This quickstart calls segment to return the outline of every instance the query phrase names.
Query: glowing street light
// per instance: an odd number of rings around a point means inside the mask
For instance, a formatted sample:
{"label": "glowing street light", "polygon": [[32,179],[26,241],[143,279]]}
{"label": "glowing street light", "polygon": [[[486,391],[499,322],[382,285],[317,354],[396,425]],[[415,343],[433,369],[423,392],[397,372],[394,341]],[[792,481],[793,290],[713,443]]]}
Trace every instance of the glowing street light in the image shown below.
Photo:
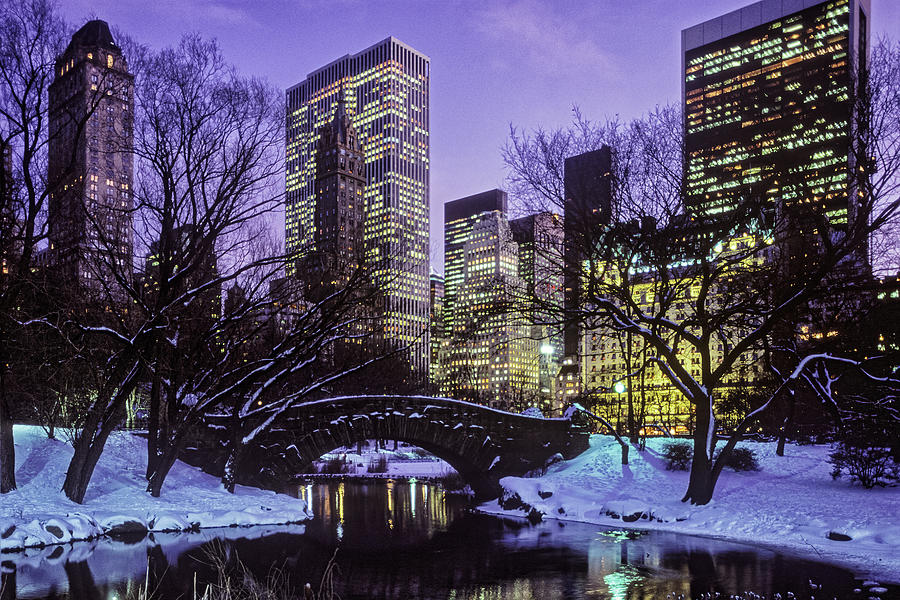
{"label": "glowing street light", "polygon": [[614,386],[614,390],[617,394],[621,394],[625,392],[626,390],[626,386],[624,382],[622,381],[617,381]]}

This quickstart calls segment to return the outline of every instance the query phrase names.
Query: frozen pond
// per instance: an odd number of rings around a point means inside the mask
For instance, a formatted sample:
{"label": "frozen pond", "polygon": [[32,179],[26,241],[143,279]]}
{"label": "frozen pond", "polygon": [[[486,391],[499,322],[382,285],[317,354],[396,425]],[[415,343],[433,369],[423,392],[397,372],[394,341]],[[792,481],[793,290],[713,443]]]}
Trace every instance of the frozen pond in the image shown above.
{"label": "frozen pond", "polygon": [[[125,599],[147,580],[162,598],[190,597],[196,579],[200,587],[215,575],[209,566],[209,552],[226,553],[232,562],[237,558],[262,579],[277,566],[298,586],[308,581],[316,584],[336,548],[339,572],[335,579],[342,599],[432,599],[569,599],[594,598],[635,599],[665,598],[670,592],[696,598],[706,591],[732,595],[749,591],[771,598],[791,591],[797,598],[868,598],[871,594],[853,592],[864,583],[840,568],[786,556],[765,549],[682,535],[659,533],[640,534],[588,525],[548,522],[532,526],[521,520],[506,520],[468,512],[465,498],[448,494],[436,486],[414,481],[324,482],[296,487],[294,493],[308,499],[317,519],[303,526],[213,530],[193,534],[159,535],[130,543],[106,540],[3,556],[3,600],[18,598],[84,598],[108,600]],[[879,598],[898,598],[898,588],[889,588]]]}

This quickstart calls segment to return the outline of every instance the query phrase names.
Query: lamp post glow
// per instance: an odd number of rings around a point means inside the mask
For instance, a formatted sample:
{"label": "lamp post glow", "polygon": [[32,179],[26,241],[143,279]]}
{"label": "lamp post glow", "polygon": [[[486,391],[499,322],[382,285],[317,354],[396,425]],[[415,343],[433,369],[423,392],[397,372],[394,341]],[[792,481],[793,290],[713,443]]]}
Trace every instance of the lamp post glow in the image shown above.
{"label": "lamp post glow", "polygon": [[622,381],[618,381],[614,384],[614,388],[613,388],[617,395],[617,400],[616,421],[616,428],[618,432],[621,427],[622,394],[626,391],[626,384]]}

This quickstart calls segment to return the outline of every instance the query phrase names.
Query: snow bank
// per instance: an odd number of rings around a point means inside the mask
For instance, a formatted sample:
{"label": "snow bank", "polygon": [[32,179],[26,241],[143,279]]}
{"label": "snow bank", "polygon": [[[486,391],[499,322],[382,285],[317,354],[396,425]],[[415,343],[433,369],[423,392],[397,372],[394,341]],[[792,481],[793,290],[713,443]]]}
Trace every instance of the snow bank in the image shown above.
{"label": "snow bank", "polygon": [[299,523],[312,517],[304,501],[267,491],[238,485],[233,495],[223,489],[218,479],[179,461],[173,467],[164,485],[161,498],[152,498],[145,490],[146,441],[126,432],[116,432],[109,438],[82,505],[71,502],[60,492],[72,451],[71,446],[59,440],[49,440],[39,427],[15,426],[16,474],[19,490],[0,496],[0,552],[50,546],[77,540],[88,540],[103,535],[117,537],[140,537],[150,532],[198,530],[202,528]]}
{"label": "snow bank", "polygon": [[828,460],[829,446],[787,446],[784,458],[775,455],[775,443],[746,442],[739,445],[755,450],[761,469],[757,472],[736,472],[726,469],[721,476],[712,502],[705,506],[693,506],[680,502],[688,483],[688,473],[667,471],[661,454],[665,439],[648,439],[645,453],[632,448],[629,465],[621,465],[621,448],[612,437],[593,435],[589,450],[576,458],[550,467],[544,477],[533,479],[507,477],[500,481],[505,491],[499,501],[481,505],[482,511],[497,514],[521,514],[523,510],[531,515],[621,527],[623,522],[634,528],[664,530],[767,545],[809,558],[834,562],[887,581],[900,583],[900,487],[866,490],[843,479],[832,480]]}

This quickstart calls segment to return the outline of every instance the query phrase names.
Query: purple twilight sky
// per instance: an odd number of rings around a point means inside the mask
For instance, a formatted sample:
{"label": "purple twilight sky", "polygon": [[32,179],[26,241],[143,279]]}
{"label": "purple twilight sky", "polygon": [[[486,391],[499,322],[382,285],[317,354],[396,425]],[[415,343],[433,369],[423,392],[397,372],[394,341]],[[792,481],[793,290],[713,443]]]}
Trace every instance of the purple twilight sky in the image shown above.
{"label": "purple twilight sky", "polygon": [[[510,123],[526,128],[563,125],[569,121],[575,104],[590,119],[617,114],[626,119],[639,115],[655,105],[678,101],[680,93],[680,30],[751,3],[747,0],[504,0],[500,1],[398,0],[66,0],[61,4],[64,15],[78,27],[88,18],[100,18],[144,43],[157,47],[173,44],[185,32],[198,31],[218,39],[228,60],[246,74],[262,76],[283,89],[298,83],[311,71],[347,53],[355,53],[392,34],[431,58],[431,263],[442,271],[443,205],[446,201],[504,185],[505,173],[499,150],[507,139]],[[873,34],[897,36],[900,29],[900,0],[871,0]]]}

